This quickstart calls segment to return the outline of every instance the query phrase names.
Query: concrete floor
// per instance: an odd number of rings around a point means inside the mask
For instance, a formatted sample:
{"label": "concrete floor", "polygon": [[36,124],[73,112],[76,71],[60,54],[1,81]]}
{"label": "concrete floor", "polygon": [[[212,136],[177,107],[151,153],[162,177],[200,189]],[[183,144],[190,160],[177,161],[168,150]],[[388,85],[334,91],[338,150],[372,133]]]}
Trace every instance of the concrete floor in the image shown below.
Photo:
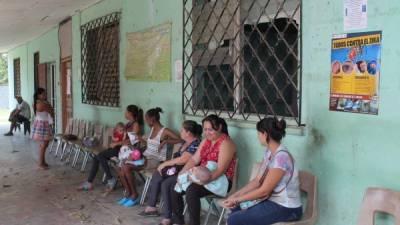
{"label": "concrete floor", "polygon": [[[84,174],[61,162],[52,155],[47,155],[47,160],[51,167],[48,171],[37,170],[37,149],[36,144],[20,132],[11,137],[5,137],[1,134],[6,133],[8,125],[0,123],[0,225],[64,225],[87,224],[99,225],[150,224],[158,224],[161,218],[143,218],[136,215],[143,210],[143,207],[137,206],[130,208],[125,208],[116,204],[116,202],[122,195],[122,189],[120,188],[108,195],[104,195],[104,186],[100,183],[100,176],[97,180],[96,189],[91,192],[82,192],[76,191],[76,187],[86,178],[88,169]],[[215,224],[215,222],[211,222],[208,224]]]}

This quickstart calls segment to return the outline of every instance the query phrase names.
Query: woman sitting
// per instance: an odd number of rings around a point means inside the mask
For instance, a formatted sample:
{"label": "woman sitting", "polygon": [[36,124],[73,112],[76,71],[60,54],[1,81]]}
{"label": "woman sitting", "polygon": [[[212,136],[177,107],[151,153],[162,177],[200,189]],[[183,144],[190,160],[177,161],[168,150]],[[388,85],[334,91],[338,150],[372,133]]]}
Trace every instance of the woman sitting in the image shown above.
{"label": "woman sitting", "polygon": [[[79,186],[78,190],[93,190],[93,182],[99,169],[99,165],[101,165],[106,175],[107,183],[107,191],[113,190],[116,184],[117,179],[113,177],[109,165],[107,161],[114,157],[118,157],[120,149],[123,144],[129,144],[129,140],[125,138],[123,139],[125,140],[113,142],[108,149],[103,151],[94,157],[92,166],[89,175],[88,180]],[[140,136],[143,125],[143,111],[138,106],[134,105],[130,105],[126,107],[125,117],[129,122],[125,126],[125,132],[133,132]]]}
{"label": "woman sitting", "polygon": [[244,187],[231,196],[223,202],[224,207],[231,208],[232,212],[229,217],[227,223],[229,225],[265,225],[274,224],[278,222],[286,222],[299,220],[302,215],[302,211],[299,186],[298,172],[295,167],[293,158],[285,146],[281,145],[281,140],[285,135],[286,124],[284,120],[279,120],[275,118],[266,118],[257,123],[258,138],[261,144],[266,146],[263,161],[256,178],[251,181]]}
{"label": "woman sitting", "polygon": [[149,188],[148,197],[149,195],[148,205],[144,211],[138,215],[149,217],[154,216],[158,216],[159,214],[156,207],[157,199],[161,190],[162,198],[164,202],[163,213],[163,219],[160,224],[163,225],[167,225],[171,224],[172,211],[171,208],[171,198],[170,194],[176,183],[178,173],[196,151],[200,143],[200,137],[202,133],[202,126],[196,123],[195,121],[188,120],[183,122],[182,129],[181,127],[180,135],[184,142],[179,151],[174,156],[174,158],[161,164],[153,174]]}
{"label": "woman sitting", "polygon": [[217,163],[217,168],[211,172],[210,180],[201,184],[192,183],[187,187],[185,192],[181,192],[171,191],[172,211],[173,211],[172,222],[174,224],[185,224],[183,213],[184,206],[182,197],[185,193],[190,219],[189,224],[194,225],[200,225],[200,213],[201,207],[200,200],[201,198],[214,193],[205,187],[208,183],[217,179],[225,174],[229,181],[229,186],[231,186],[236,164],[236,149],[235,145],[228,135],[227,125],[225,120],[215,115],[208,115],[202,122],[205,139],[201,143],[198,150],[195,154],[185,165],[180,174],[182,174],[191,169],[199,165],[205,167],[209,161],[213,161]]}
{"label": "woman sitting", "polygon": [[[164,127],[160,122],[160,113],[162,113],[162,109],[158,107],[147,111],[145,117],[146,124],[151,128],[150,134],[146,140],[141,140],[142,142],[145,141],[147,145],[146,149],[143,154],[146,158],[146,168],[157,168],[161,162],[165,161],[167,152],[167,144],[174,144],[179,143],[182,141],[179,136],[169,129]],[[126,191],[126,197],[125,197],[118,201],[119,204],[124,206],[129,207],[133,206],[139,203],[138,194],[136,190],[136,185],[133,176],[132,172],[141,170],[145,167],[141,166],[137,166],[130,164],[124,164],[121,168],[121,181]]]}

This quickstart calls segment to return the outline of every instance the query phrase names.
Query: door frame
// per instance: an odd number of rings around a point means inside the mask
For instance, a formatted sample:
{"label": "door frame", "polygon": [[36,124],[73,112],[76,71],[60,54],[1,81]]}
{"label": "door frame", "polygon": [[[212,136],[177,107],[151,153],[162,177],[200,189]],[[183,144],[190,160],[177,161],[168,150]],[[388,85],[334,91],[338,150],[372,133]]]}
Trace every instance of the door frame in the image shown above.
{"label": "door frame", "polygon": [[[72,94],[72,57],[70,56],[62,59],[61,58],[61,62],[60,71],[61,69],[60,78],[60,87],[61,94],[60,92],[61,100],[61,119],[62,117],[61,127],[62,131],[64,131],[67,125],[69,117],[68,115],[67,106],[67,64],[71,62],[71,78],[70,76],[71,99],[71,101],[73,97]],[[71,104],[72,110],[72,115],[73,113],[73,104]]]}

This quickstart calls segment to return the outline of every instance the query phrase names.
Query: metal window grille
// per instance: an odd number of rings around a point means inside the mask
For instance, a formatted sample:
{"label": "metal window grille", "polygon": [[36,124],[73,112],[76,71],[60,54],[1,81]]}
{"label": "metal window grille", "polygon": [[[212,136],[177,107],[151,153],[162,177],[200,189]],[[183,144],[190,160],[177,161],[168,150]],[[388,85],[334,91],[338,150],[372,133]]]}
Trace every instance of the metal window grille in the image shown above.
{"label": "metal window grille", "polygon": [[82,55],[81,59],[82,73],[82,103],[113,107],[118,107],[120,99],[119,86],[119,29],[120,13],[116,12],[89,22],[81,26],[81,37]]}
{"label": "metal window grille", "polygon": [[184,26],[183,37],[183,113],[188,115],[205,116],[211,112],[232,119],[247,120],[258,119],[268,116],[279,116],[293,118],[300,126],[301,110],[301,28],[300,24],[301,12],[301,0],[183,0],[183,22]]}
{"label": "metal window grille", "polygon": [[14,78],[14,96],[21,96],[21,84],[20,67],[20,58],[17,58],[13,60],[13,64]]}

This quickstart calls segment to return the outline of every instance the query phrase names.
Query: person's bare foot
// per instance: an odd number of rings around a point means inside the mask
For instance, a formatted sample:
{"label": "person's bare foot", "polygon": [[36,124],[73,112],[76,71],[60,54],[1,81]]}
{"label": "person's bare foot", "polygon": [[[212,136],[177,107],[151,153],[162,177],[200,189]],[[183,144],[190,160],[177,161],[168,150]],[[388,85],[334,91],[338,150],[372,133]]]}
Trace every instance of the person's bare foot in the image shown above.
{"label": "person's bare foot", "polygon": [[48,165],[44,164],[39,164],[38,167],[39,170],[48,170],[49,169]]}
{"label": "person's bare foot", "polygon": [[171,224],[171,219],[167,219],[166,218],[162,219],[162,220],[159,225],[171,225],[172,223]]}

